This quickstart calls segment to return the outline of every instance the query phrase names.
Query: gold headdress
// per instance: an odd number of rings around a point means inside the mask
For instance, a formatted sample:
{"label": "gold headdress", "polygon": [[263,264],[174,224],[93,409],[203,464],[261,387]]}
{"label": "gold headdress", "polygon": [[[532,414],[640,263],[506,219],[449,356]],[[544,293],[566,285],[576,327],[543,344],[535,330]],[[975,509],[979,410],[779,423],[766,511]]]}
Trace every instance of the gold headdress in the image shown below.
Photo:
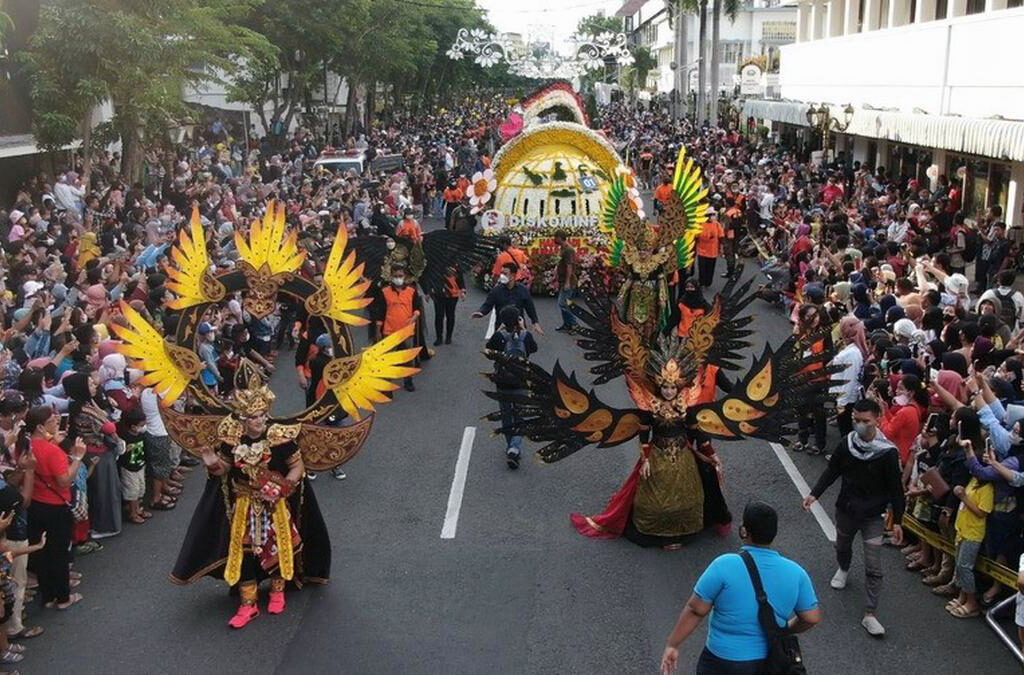
{"label": "gold headdress", "polygon": [[660,371],[654,378],[659,386],[664,386],[669,385],[681,388],[684,382],[683,372],[675,358],[672,358],[667,361]]}
{"label": "gold headdress", "polygon": [[648,365],[648,374],[657,386],[671,385],[681,389],[691,384],[696,374],[697,365],[686,350],[686,342],[674,333],[667,335],[663,334],[658,336],[656,349],[651,350]]}
{"label": "gold headdress", "polygon": [[227,402],[234,414],[240,417],[251,417],[268,413],[276,397],[264,381],[256,365],[246,358],[242,358],[234,378],[234,389]]}

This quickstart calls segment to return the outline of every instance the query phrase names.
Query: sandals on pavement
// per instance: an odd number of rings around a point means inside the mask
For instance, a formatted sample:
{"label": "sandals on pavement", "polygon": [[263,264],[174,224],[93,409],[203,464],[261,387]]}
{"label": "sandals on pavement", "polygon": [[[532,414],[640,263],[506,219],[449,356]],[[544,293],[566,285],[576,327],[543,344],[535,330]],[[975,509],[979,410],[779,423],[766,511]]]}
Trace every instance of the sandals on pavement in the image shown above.
{"label": "sandals on pavement", "polygon": [[963,619],[973,618],[978,616],[982,613],[979,609],[969,610],[963,605],[959,604],[948,612],[953,616],[953,617]]}
{"label": "sandals on pavement", "polygon": [[159,501],[152,503],[149,508],[155,511],[169,511],[175,509],[178,502],[164,498]]}
{"label": "sandals on pavement", "polygon": [[18,663],[24,659],[24,655],[19,652],[12,650],[10,645],[7,650],[0,654],[0,663],[9,664]]}
{"label": "sandals on pavement", "polygon": [[82,595],[78,593],[71,593],[67,603],[57,603],[53,601],[47,603],[43,606],[49,609],[56,609],[60,611],[66,610],[83,599]]}
{"label": "sandals on pavement", "polygon": [[17,633],[8,636],[8,640],[15,640],[32,639],[38,637],[44,632],[44,628],[41,626],[35,626],[30,628],[24,628]]}

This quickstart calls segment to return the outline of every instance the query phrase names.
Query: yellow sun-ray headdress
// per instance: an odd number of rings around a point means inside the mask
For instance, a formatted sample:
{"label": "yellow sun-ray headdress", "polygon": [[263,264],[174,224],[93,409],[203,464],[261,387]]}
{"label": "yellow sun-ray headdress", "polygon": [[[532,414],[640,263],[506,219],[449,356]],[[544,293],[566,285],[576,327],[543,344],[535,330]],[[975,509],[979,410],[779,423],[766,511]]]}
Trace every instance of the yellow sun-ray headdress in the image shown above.
{"label": "yellow sun-ray headdress", "polygon": [[685,148],[681,148],[676,162],[672,185],[673,190],[664,206],[664,211],[660,219],[659,246],[670,246],[674,244],[678,266],[681,270],[693,264],[695,253],[695,241],[707,219],[708,202],[705,200],[709,189],[703,185],[700,167],[695,165],[692,158],[686,158]]}
{"label": "yellow sun-ray headdress", "polygon": [[173,264],[167,266],[166,271],[169,278],[165,286],[178,296],[169,304],[170,308],[178,310],[209,302],[218,302],[225,297],[225,288],[210,272],[210,263],[198,208],[193,209],[189,229],[180,231],[178,243],[174,247],[170,256]]}
{"label": "yellow sun-ray headdress", "polygon": [[301,266],[305,258],[305,253],[297,248],[297,232],[293,230],[286,233],[285,210],[283,205],[272,200],[268,204],[263,220],[254,221],[251,226],[248,241],[239,232],[235,232],[235,243],[241,259],[255,270],[260,270],[265,264],[270,276],[297,271]]}
{"label": "yellow sun-ray headdress", "polygon": [[112,324],[113,331],[123,342],[116,346],[116,350],[128,359],[131,366],[143,370],[145,374],[141,381],[144,385],[152,386],[161,398],[162,405],[167,406],[175,402],[182,394],[190,382],[197,377],[201,369],[200,359],[195,352],[167,342],[160,333],[129,305],[122,301],[119,307],[129,326]]}
{"label": "yellow sun-ray headdress", "polygon": [[370,286],[370,282],[362,279],[364,264],[356,264],[356,253],[351,251],[347,257],[343,257],[347,244],[347,230],[343,224],[339,229],[324,269],[322,286],[305,301],[305,307],[311,315],[325,316],[350,325],[366,325],[369,320],[352,313],[371,304],[373,299],[366,296],[366,292]]}
{"label": "yellow sun-ray headdress", "polygon": [[324,380],[327,387],[331,389],[342,408],[357,422],[360,418],[360,409],[373,412],[375,403],[386,403],[391,399],[386,393],[397,389],[399,385],[391,381],[411,376],[419,372],[419,368],[406,365],[414,360],[421,348],[395,349],[405,341],[411,338],[415,331],[415,324],[411,324],[388,336],[354,356],[334,359],[324,369]]}

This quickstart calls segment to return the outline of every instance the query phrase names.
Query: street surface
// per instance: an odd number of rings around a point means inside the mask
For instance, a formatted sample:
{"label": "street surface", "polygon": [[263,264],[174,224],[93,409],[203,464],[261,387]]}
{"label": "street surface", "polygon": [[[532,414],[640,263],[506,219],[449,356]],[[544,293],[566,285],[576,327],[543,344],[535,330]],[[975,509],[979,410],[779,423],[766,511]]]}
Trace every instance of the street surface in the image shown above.
{"label": "street surface", "polygon": [[[676,553],[642,549],[624,540],[600,541],[579,536],[568,523],[570,511],[599,512],[629,472],[638,452],[633,444],[606,450],[586,449],[550,467],[527,459],[516,473],[505,468],[502,443],[479,418],[493,407],[479,392],[490,364],[481,354],[487,322],[468,318],[484,296],[475,288],[459,306],[454,345],[440,347],[416,380],[416,393],[396,392],[394,402],[381,408],[363,452],[346,466],[347,481],[322,474],[314,486],[334,544],[330,585],[289,592],[285,615],[262,615],[240,632],[225,625],[237,605],[223,583],[208,579],[182,589],[166,580],[204,480],[201,468],[188,478],[180,507],[141,526],[127,524],[121,536],[104,541],[105,550],[79,559],[84,601],[68,612],[32,610],[32,624],[42,620],[47,633],[32,642],[21,673],[560,673],[655,673],[667,635],[701,571],[717,555],[738,549],[737,527],[726,540],[705,533]],[[886,576],[879,616],[889,632],[883,641],[872,640],[861,627],[863,571],[858,543],[848,589],[838,593],[827,586],[835,567],[831,545],[815,518],[800,507],[801,495],[770,446],[762,441],[717,444],[726,468],[725,494],[738,524],[745,501],[756,497],[777,507],[781,523],[776,548],[808,569],[821,602],[825,622],[800,639],[811,673],[954,673],[983,669],[989,675],[1021,672],[1009,653],[982,620],[954,620],[890,547],[884,553]],[[571,338],[553,331],[560,322],[554,299],[541,299],[537,304],[547,336],[539,338],[538,363],[586,371]],[[780,311],[755,300],[756,332],[752,354],[783,340],[789,328]],[[301,406],[289,353],[282,353],[273,383],[280,412]],[[706,633],[703,627],[682,648],[680,673],[692,673]],[[461,447],[465,472],[464,491],[453,515],[448,504]],[[812,485],[826,460],[793,454],[796,468]],[[600,394],[609,404],[628,405],[622,382],[605,385]],[[821,501],[831,515],[838,484]]]}

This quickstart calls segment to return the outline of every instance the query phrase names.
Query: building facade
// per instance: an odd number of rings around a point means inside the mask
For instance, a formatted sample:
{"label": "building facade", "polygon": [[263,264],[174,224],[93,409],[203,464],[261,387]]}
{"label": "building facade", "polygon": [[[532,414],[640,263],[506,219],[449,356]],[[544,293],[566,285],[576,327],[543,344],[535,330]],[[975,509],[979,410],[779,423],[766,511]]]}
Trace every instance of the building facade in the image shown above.
{"label": "building facade", "polygon": [[[781,47],[796,40],[797,8],[793,5],[782,5],[776,0],[755,0],[743,4],[734,20],[723,15],[720,21],[719,86],[721,91],[731,93],[738,82],[738,68],[746,59],[765,56],[765,60],[777,65]],[[674,74],[671,66],[675,59],[675,30],[664,0],[639,0],[624,3],[617,14],[624,18],[626,30],[634,44],[649,48],[658,65],[648,75],[646,88],[653,93],[669,93],[673,90]],[[684,18],[687,41],[685,56],[682,60],[691,84],[688,88],[692,92],[697,86],[696,64],[699,52],[699,16],[687,13]],[[707,45],[706,62],[710,63],[711,32],[710,19],[714,0],[708,7]]]}
{"label": "building facade", "polygon": [[783,101],[750,100],[745,103],[745,115],[771,122],[778,133],[806,127],[807,104],[827,103],[834,112],[850,104],[855,112],[845,133],[829,135],[829,150],[872,167],[883,166],[890,172],[934,183],[940,174],[963,183],[965,215],[971,217],[993,205],[1000,205],[1010,226],[1022,225],[1024,198],[1024,73],[1016,64],[1016,39],[1024,29],[1023,0],[798,0],[796,42],[782,48],[780,82]]}

